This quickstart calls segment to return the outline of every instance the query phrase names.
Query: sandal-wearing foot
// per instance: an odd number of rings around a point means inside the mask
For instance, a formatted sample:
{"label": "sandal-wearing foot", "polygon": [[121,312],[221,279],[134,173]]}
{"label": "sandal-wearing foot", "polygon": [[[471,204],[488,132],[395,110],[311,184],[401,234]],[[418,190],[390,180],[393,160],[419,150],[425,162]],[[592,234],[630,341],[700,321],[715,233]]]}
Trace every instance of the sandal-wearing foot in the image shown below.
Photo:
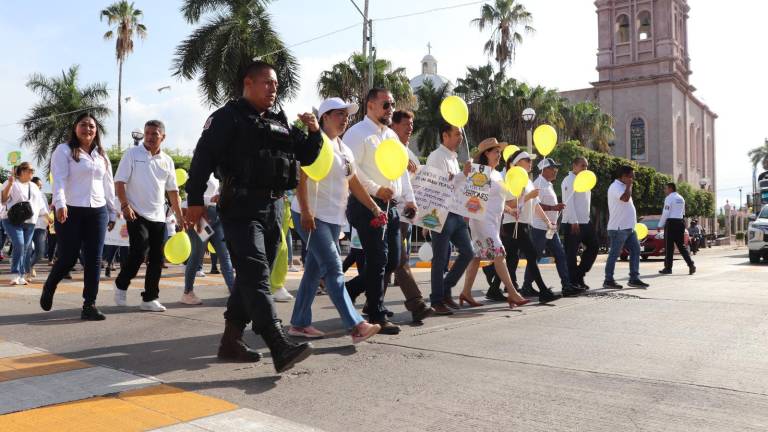
{"label": "sandal-wearing foot", "polygon": [[357,344],[362,342],[377,334],[381,330],[381,326],[378,324],[371,324],[365,321],[357,325],[353,331],[351,335],[353,344]]}
{"label": "sandal-wearing foot", "polygon": [[459,304],[462,308],[465,302],[467,303],[469,307],[477,307],[482,306],[482,304],[478,302],[470,295],[471,296],[466,296],[466,295],[462,293],[459,297]]}
{"label": "sandal-wearing foot", "polygon": [[325,333],[311,326],[301,327],[292,326],[287,331],[288,335],[296,337],[313,338],[323,338],[325,335]]}

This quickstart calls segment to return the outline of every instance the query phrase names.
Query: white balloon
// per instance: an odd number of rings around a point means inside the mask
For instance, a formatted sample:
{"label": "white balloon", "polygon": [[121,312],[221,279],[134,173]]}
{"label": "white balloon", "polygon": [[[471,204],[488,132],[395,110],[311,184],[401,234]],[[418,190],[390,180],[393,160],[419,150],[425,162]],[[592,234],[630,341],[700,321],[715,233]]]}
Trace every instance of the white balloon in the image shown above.
{"label": "white balloon", "polygon": [[433,256],[433,251],[430,243],[425,242],[421,246],[418,252],[418,256],[420,260],[425,262],[429,262],[432,260]]}

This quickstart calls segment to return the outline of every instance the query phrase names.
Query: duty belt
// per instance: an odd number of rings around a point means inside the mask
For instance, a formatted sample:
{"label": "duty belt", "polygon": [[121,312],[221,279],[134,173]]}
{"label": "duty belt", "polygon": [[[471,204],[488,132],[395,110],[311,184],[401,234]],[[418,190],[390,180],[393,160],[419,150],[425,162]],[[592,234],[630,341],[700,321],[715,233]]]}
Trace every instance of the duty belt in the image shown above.
{"label": "duty belt", "polygon": [[270,199],[276,200],[282,198],[285,193],[281,190],[266,189],[252,188],[235,188],[235,193],[239,196],[243,196],[247,198]]}

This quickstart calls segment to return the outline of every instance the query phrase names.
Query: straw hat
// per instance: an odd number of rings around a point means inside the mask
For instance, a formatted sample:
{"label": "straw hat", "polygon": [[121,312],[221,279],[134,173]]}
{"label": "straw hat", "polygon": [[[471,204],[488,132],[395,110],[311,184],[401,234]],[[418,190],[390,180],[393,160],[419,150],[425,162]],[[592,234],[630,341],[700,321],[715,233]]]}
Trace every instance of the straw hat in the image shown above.
{"label": "straw hat", "polygon": [[498,147],[502,152],[508,144],[504,142],[499,142],[496,138],[492,137],[493,138],[488,138],[482,141],[479,145],[473,159],[474,162],[477,163],[479,159],[480,155],[489,150]]}

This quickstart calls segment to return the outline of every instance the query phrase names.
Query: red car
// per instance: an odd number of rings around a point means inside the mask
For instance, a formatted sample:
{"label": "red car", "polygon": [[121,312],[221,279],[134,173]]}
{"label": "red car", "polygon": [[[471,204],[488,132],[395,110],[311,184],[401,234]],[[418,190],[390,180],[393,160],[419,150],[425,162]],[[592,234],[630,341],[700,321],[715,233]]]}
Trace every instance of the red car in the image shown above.
{"label": "red car", "polygon": [[[659,229],[658,224],[660,219],[660,215],[650,215],[641,218],[639,222],[642,223],[648,227],[648,234],[646,238],[640,241],[641,249],[641,259],[646,260],[652,257],[664,257],[666,245],[663,235],[659,235]],[[688,231],[684,230],[684,243],[686,248],[690,248],[690,237]],[[625,247],[620,257],[621,260],[628,260],[628,251]],[[675,250],[676,255],[680,252]]]}

